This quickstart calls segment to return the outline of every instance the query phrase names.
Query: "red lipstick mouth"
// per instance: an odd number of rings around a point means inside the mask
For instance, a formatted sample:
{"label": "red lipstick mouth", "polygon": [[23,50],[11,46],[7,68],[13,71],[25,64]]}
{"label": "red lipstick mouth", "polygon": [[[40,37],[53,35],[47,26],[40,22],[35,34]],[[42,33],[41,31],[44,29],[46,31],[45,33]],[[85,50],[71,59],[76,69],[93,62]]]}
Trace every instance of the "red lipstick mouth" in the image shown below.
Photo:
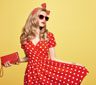
{"label": "red lipstick mouth", "polygon": [[45,24],[45,22],[41,22],[44,24]]}

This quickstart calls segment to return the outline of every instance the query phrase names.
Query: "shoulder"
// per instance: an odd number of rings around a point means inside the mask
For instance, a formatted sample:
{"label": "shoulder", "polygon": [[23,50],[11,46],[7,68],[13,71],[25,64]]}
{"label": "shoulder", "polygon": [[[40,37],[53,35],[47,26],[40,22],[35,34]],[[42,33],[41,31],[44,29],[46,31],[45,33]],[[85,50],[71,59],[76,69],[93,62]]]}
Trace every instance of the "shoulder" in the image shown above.
{"label": "shoulder", "polygon": [[49,37],[54,37],[54,34],[52,32],[48,32],[47,35]]}
{"label": "shoulder", "polygon": [[56,42],[54,36],[54,34],[50,32],[48,32],[48,44],[49,48],[54,47],[56,46]]}
{"label": "shoulder", "polygon": [[47,34],[47,38],[52,41],[55,41],[55,37],[53,33],[52,32],[48,32]]}
{"label": "shoulder", "polygon": [[24,40],[22,44],[21,42],[21,48],[25,49],[24,48],[28,45],[28,40],[25,40],[25,42]]}
{"label": "shoulder", "polygon": [[24,40],[26,41],[22,41],[24,42],[20,44],[22,45],[24,45],[28,44],[28,40]]}

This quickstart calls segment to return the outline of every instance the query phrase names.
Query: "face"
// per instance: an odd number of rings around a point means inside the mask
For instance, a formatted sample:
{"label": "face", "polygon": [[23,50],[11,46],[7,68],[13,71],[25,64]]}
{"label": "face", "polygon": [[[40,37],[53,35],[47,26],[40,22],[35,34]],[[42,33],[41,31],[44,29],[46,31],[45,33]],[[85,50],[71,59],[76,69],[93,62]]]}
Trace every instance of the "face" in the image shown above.
{"label": "face", "polygon": [[42,11],[38,14],[38,18],[39,26],[43,27],[46,26],[46,21],[48,21],[48,14],[47,16],[46,12]]}

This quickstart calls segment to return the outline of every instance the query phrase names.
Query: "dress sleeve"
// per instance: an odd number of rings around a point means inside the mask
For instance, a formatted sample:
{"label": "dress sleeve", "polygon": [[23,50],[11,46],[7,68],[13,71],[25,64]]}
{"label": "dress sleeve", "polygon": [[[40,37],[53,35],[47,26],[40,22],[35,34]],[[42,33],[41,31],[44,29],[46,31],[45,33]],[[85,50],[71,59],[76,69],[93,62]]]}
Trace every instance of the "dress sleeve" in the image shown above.
{"label": "dress sleeve", "polygon": [[48,35],[48,44],[49,48],[57,46],[56,45],[56,43],[55,38],[53,33],[49,32]]}
{"label": "dress sleeve", "polygon": [[21,43],[21,48],[24,49],[25,48],[23,43],[22,45]]}
{"label": "dress sleeve", "polygon": [[21,48],[24,49],[25,49],[26,43],[28,42],[24,41],[22,45],[21,43]]}

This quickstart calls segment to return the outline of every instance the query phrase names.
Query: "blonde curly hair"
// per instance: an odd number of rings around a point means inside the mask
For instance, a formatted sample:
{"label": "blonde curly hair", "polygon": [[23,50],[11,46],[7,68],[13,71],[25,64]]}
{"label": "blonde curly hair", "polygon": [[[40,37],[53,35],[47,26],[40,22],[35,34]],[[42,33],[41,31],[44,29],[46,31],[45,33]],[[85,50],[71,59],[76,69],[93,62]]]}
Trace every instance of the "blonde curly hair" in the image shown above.
{"label": "blonde curly hair", "polygon": [[[22,32],[20,36],[20,43],[22,44],[25,42],[23,41],[29,40],[35,38],[36,34],[36,28],[40,27],[39,26],[38,19],[37,21],[38,14],[42,11],[46,12],[46,9],[39,9],[33,16],[32,13],[29,14],[28,19],[27,19],[25,24],[22,30]],[[46,38],[46,36],[45,36],[48,31],[46,28],[46,26],[42,29],[44,29],[44,32],[42,33],[40,33],[40,37],[42,38]]]}

